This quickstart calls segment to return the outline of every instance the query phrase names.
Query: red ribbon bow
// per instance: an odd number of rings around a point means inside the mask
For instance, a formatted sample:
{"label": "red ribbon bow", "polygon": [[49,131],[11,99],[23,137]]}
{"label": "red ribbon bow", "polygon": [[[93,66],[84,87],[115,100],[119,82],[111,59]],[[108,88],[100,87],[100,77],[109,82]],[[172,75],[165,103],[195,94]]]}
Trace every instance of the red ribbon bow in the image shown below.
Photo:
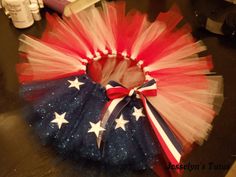
{"label": "red ribbon bow", "polygon": [[121,102],[127,97],[131,97],[136,94],[141,99],[148,119],[163,150],[166,156],[170,162],[174,165],[179,165],[181,158],[181,154],[183,149],[182,146],[177,139],[159,113],[155,109],[148,101],[145,97],[156,96],[157,94],[157,88],[156,81],[153,79],[140,86],[142,87],[132,89],[128,89],[116,82],[112,81],[106,86],[107,97],[111,100],[107,104],[107,110],[105,115],[102,120],[104,128],[107,120],[111,118],[115,119],[119,115],[122,110],[129,102]]}
{"label": "red ribbon bow", "polygon": [[128,89],[120,85],[115,82],[111,81],[106,87],[106,90],[108,98],[112,100],[117,98],[121,98],[127,96],[131,96],[135,94],[135,93],[141,95],[145,97],[152,96],[156,96],[157,94],[157,90],[156,81],[153,79],[143,85],[141,87],[132,89]]}

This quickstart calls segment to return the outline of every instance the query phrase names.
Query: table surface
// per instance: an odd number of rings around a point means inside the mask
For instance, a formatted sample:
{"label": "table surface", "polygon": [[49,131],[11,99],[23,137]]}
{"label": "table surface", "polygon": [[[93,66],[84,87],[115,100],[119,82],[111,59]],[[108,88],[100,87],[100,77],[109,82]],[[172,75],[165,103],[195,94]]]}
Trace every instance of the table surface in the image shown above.
{"label": "table surface", "polygon": [[[98,164],[84,161],[78,162],[77,163],[62,159],[53,149],[41,145],[38,139],[24,120],[20,110],[23,105],[18,96],[18,89],[19,87],[15,71],[15,64],[19,61],[18,52],[18,36],[23,33],[40,37],[45,27],[46,23],[44,19],[27,29],[21,30],[14,28],[11,23],[0,9],[0,103],[0,177],[7,177],[79,177],[101,177],[120,176],[155,177],[154,173],[150,170],[139,172],[125,170],[121,172],[117,169],[105,169]],[[201,147],[196,147],[190,155],[186,158],[186,163],[205,165],[212,163],[222,165],[230,165],[236,160],[236,138],[235,134],[236,126],[236,58],[236,44],[229,40],[221,36],[215,35],[203,30],[196,29],[197,24],[194,18],[193,10],[188,0],[179,0],[178,3],[185,17],[186,21],[191,23],[193,27],[193,34],[199,39],[203,41],[208,48],[208,52],[213,56],[213,61],[215,66],[214,71],[218,74],[224,76],[224,92],[225,100],[220,113],[213,122],[214,126],[212,131],[207,141]],[[127,1],[128,9],[133,8],[149,13],[150,19],[154,18],[158,11],[168,9],[172,1],[147,1],[143,0],[138,3],[133,0]],[[185,171],[184,177],[222,177],[226,175],[227,170],[218,169],[213,170],[208,169],[202,170]],[[208,4],[201,7],[207,13],[214,7]]]}

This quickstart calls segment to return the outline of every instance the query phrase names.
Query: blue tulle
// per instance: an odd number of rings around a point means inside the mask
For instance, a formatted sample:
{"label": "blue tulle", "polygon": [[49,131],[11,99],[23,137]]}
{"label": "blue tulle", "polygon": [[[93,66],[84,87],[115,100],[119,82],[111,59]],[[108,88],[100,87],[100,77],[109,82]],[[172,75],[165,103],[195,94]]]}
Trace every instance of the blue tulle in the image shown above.
{"label": "blue tulle", "polygon": [[[33,114],[30,115],[30,124],[34,127],[44,144],[52,144],[58,151],[66,156],[71,156],[76,159],[84,158],[95,161],[99,161],[107,165],[129,166],[135,169],[146,169],[157,160],[157,156],[160,152],[159,145],[155,138],[152,130],[146,117],[142,117],[137,122],[132,114],[134,106],[137,108],[141,108],[142,104],[140,100],[133,96],[127,106],[123,109],[121,113],[129,122],[126,126],[126,132],[122,129],[115,129],[116,122],[108,121],[109,127],[109,131],[104,131],[103,141],[101,147],[98,149],[96,137],[94,133],[88,133],[88,131],[91,127],[89,122],[99,122],[101,112],[108,101],[106,94],[105,88],[99,84],[95,83],[86,75],[81,75],[83,76],[72,77],[50,81],[37,82],[29,84],[24,84],[21,89],[21,95],[25,98],[33,97],[30,102]],[[56,124],[50,122],[54,119],[54,113],[62,114],[66,112],[65,119],[70,123],[62,125],[60,130]],[[75,88],[68,88],[70,84],[67,80],[74,80],[75,78],[84,83],[79,90]]]}

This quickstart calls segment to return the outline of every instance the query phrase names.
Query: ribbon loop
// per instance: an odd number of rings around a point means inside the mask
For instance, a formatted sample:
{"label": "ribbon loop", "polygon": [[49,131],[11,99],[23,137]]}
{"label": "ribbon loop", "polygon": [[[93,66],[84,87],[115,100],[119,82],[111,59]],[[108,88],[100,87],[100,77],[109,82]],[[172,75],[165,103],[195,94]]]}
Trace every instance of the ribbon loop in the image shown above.
{"label": "ribbon loop", "polygon": [[106,90],[108,98],[112,100],[117,98],[121,98],[127,96],[131,96],[136,93],[137,94],[141,94],[145,96],[145,97],[152,96],[156,96],[157,94],[157,90],[156,81],[153,79],[145,83],[140,87],[138,88],[128,89],[123,86],[120,84],[114,81],[110,81],[106,87]]}

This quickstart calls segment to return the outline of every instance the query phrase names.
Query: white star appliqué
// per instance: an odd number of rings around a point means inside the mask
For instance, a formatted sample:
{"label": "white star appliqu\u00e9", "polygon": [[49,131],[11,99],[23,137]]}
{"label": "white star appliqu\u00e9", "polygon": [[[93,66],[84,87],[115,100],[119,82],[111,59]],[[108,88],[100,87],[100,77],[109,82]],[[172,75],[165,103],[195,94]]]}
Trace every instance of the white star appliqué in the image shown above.
{"label": "white star appliqu\u00e9", "polygon": [[83,82],[79,82],[77,77],[74,81],[68,80],[68,81],[70,84],[69,88],[73,88],[72,87],[79,89],[77,90],[80,90],[80,86],[84,84]]}
{"label": "white star appliqu\u00e9", "polygon": [[119,117],[120,118],[115,120],[116,124],[115,129],[121,128],[125,131],[126,131],[125,127],[125,123],[126,125],[129,121],[128,120],[124,120],[123,115],[122,115]]}
{"label": "white star appliqu\u00e9", "polygon": [[57,123],[59,130],[64,122],[66,124],[69,123],[65,118],[66,112],[60,115],[58,113],[54,112],[55,118],[55,119],[50,122],[52,123],[56,123],[56,125]]}
{"label": "white star appliqu\u00e9", "polygon": [[138,121],[140,117],[145,117],[145,115],[143,113],[143,108],[137,109],[135,106],[134,108],[134,113],[133,111],[132,115],[135,116],[136,121]]}
{"label": "white star appliqu\u00e9", "polygon": [[95,134],[98,139],[100,131],[104,131],[106,130],[102,127],[101,126],[101,121],[98,121],[96,124],[91,122],[89,122],[91,126],[91,127],[88,131],[88,133],[95,133]]}

